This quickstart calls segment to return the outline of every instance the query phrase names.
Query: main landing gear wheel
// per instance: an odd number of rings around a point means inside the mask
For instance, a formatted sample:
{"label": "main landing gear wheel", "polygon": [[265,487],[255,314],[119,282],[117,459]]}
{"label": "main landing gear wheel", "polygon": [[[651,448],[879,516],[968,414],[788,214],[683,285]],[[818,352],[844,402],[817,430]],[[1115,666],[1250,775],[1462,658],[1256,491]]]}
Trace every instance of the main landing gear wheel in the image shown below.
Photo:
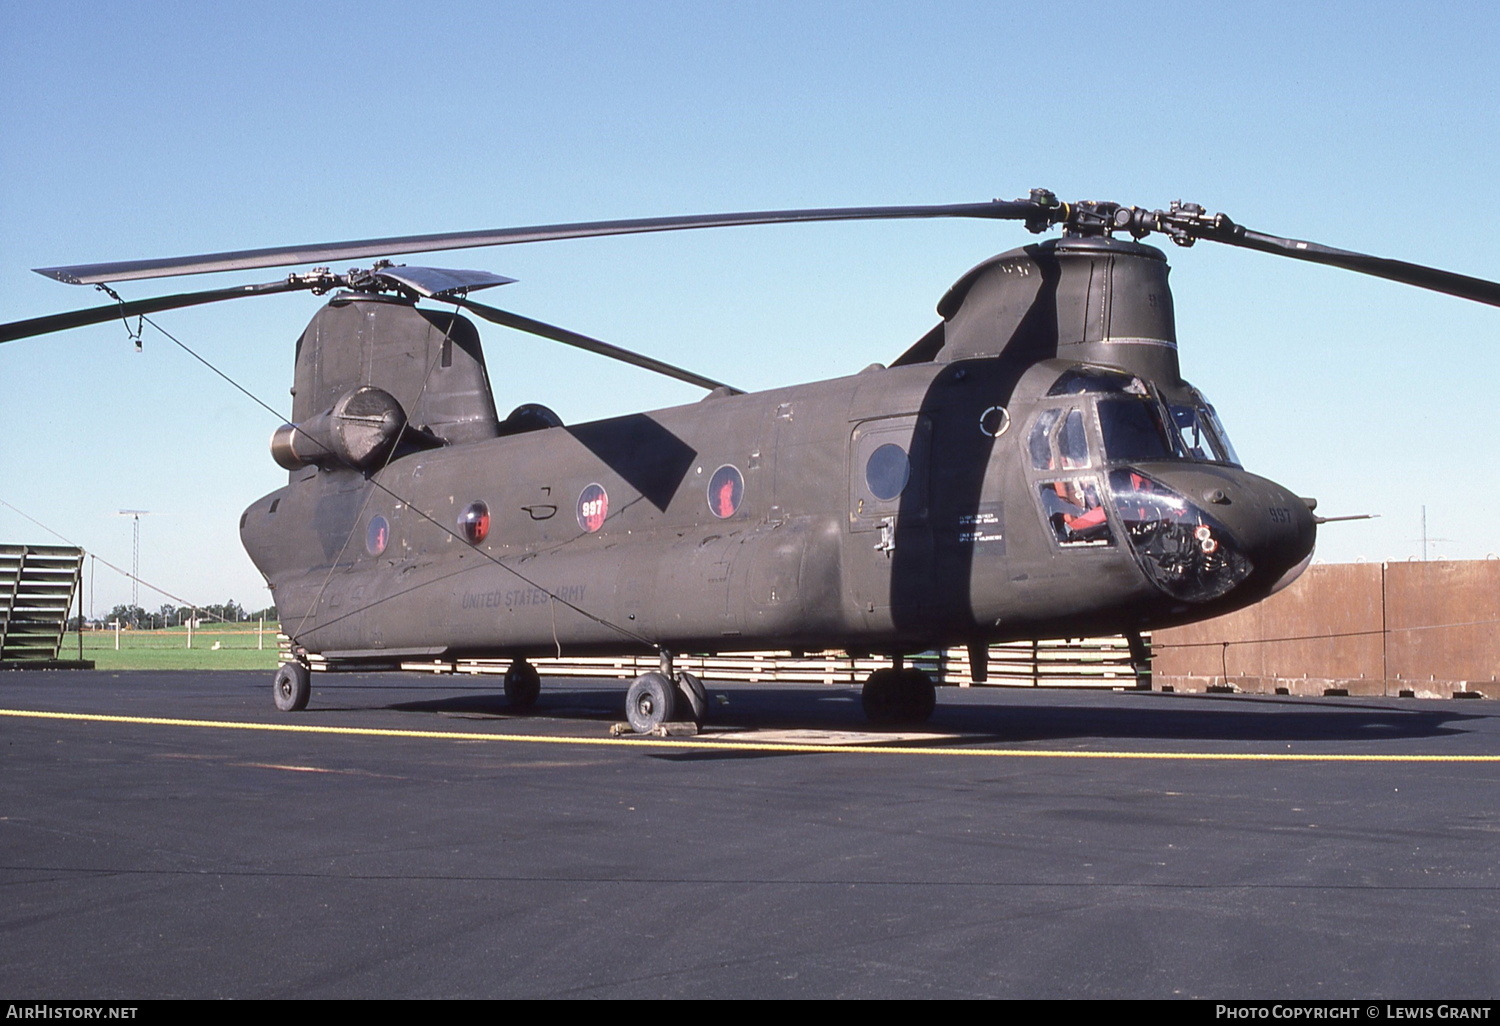
{"label": "main landing gear wheel", "polygon": [[873,723],[885,725],[918,724],[926,722],[935,710],[936,694],[931,678],[923,671],[912,668],[897,669],[890,668],[873,671],[862,690],[862,704],[866,715]]}
{"label": "main landing gear wheel", "polygon": [[517,659],[510,665],[504,677],[504,689],[509,704],[512,708],[523,709],[532,707],[537,700],[540,690],[540,677],[538,671],[528,662],[522,659]]}
{"label": "main landing gear wheel", "polygon": [[671,720],[675,711],[676,685],[663,674],[658,672],[648,672],[635,679],[627,693],[626,715],[632,729],[639,734],[651,733],[654,729]]}
{"label": "main landing gear wheel", "polygon": [[310,672],[307,667],[298,662],[281,664],[273,680],[273,696],[277,708],[284,712],[295,712],[304,710],[307,706],[310,698]]}
{"label": "main landing gear wheel", "polygon": [[703,682],[693,674],[681,672],[676,676],[676,699],[678,712],[688,714],[695,726],[701,728],[705,720],[707,709],[707,695]]}

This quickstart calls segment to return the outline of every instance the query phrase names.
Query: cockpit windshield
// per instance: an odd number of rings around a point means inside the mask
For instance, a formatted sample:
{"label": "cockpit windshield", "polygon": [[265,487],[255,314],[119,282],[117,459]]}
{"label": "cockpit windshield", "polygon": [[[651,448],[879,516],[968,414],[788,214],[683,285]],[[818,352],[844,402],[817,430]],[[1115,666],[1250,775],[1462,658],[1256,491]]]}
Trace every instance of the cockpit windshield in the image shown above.
{"label": "cockpit windshield", "polygon": [[1150,399],[1107,398],[1099,401],[1098,410],[1106,458],[1117,463],[1181,458],[1183,454],[1177,433],[1168,429],[1160,404]]}
{"label": "cockpit windshield", "polygon": [[[1105,461],[1114,463],[1180,459],[1239,465],[1239,460],[1214,409],[1195,388],[1186,385],[1185,401],[1166,401],[1156,386],[1130,374],[1112,368],[1081,365],[1063,372],[1048,392],[1049,398],[1095,393]],[[1039,450],[1049,447],[1045,436],[1054,432],[1060,418],[1064,421],[1055,441],[1066,466],[1088,466],[1077,450],[1083,438],[1080,416],[1076,408],[1064,418],[1061,410],[1048,411],[1038,422],[1031,438],[1034,467],[1051,466],[1040,458]]]}

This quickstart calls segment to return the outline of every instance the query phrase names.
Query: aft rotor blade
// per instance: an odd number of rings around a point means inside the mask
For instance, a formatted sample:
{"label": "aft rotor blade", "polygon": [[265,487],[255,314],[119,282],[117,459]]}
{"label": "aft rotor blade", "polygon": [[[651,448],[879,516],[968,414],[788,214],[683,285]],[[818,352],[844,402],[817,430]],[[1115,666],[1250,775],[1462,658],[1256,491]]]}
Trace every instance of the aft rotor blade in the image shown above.
{"label": "aft rotor blade", "polygon": [[253,295],[263,295],[309,288],[306,282],[284,280],[270,283],[240,286],[120,302],[25,320],[0,325],[0,342],[6,342],[114,320]]}
{"label": "aft rotor blade", "polygon": [[732,394],[743,394],[743,391],[702,375],[576,332],[462,298],[446,297],[444,302],[452,302],[494,323],[582,349],[707,389],[727,388]]}
{"label": "aft rotor blade", "polygon": [[1046,207],[1034,200],[998,201],[970,204],[806,209],[628,219],[396,237],[234,251],[179,257],[34,269],[39,273],[67,283],[84,284],[272,267],[330,263],[345,260],[545,241],[702,228],[807,222],[960,217],[1009,220],[1046,219],[1061,209]]}
{"label": "aft rotor blade", "polygon": [[1500,306],[1500,283],[1413,263],[1338,249],[1311,242],[1279,237],[1239,227],[1242,231],[1225,238],[1213,237],[1229,244],[1363,273],[1495,306]]}

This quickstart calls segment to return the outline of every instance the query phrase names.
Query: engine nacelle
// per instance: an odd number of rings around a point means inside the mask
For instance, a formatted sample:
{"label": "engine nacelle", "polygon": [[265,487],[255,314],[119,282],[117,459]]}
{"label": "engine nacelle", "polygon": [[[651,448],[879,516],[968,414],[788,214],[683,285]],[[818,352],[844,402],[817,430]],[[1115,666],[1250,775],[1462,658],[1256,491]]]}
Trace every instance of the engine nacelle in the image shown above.
{"label": "engine nacelle", "polygon": [[386,457],[400,438],[406,424],[406,415],[398,400],[385,390],[372,386],[363,386],[344,395],[329,409],[300,424],[285,424],[274,433],[271,440],[271,452],[276,462],[285,469],[296,470],[312,464],[325,467],[342,466],[360,470],[370,469]]}

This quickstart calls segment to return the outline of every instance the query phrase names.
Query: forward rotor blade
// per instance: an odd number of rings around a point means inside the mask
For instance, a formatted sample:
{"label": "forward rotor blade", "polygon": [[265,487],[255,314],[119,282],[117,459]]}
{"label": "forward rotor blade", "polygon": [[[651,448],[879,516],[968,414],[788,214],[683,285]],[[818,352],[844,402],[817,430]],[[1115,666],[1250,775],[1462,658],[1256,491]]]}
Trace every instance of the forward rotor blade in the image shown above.
{"label": "forward rotor blade", "polygon": [[744,394],[742,390],[650,357],[556,326],[458,297],[446,297],[444,302],[452,302],[494,323],[578,348],[708,389],[727,388],[732,394]]}
{"label": "forward rotor blade", "polygon": [[984,203],[945,205],[830,208],[661,217],[576,223],[396,237],[223,252],[184,257],[40,268],[36,272],[66,283],[85,284],[270,267],[329,263],[345,260],[533,242],[700,228],[807,222],[958,217],[1015,220],[1046,218],[1061,208],[1048,208],[1033,200],[995,201]]}
{"label": "forward rotor blade", "polygon": [[1210,236],[1228,244],[1341,268],[1387,279],[1494,306],[1500,306],[1500,283],[1417,264],[1328,247],[1316,243],[1278,237],[1237,226],[1242,230],[1228,237]]}
{"label": "forward rotor blade", "polygon": [[1500,283],[1418,264],[1339,249],[1312,242],[1276,236],[1241,226],[1222,213],[1210,214],[1200,204],[1175,201],[1169,210],[1148,211],[1137,207],[1121,207],[1115,204],[1076,204],[1070,217],[1107,231],[1128,231],[1139,239],[1153,232],[1163,232],[1181,245],[1191,245],[1195,240],[1204,239],[1366,274],[1494,306],[1500,306]]}
{"label": "forward rotor blade", "polygon": [[262,295],[310,288],[309,283],[284,280],[270,283],[240,286],[121,302],[29,319],[0,325],[0,343],[141,315],[253,295]]}

